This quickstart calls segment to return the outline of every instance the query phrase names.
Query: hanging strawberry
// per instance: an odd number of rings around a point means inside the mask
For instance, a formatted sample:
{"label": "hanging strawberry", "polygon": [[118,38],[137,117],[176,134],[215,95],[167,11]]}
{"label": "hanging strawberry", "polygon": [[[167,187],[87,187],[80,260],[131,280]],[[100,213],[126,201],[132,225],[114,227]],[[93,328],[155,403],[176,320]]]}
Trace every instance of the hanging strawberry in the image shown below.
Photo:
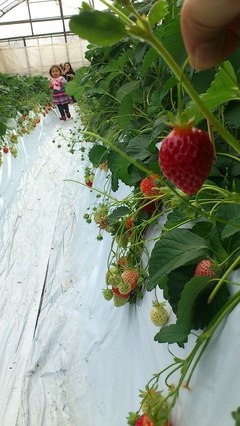
{"label": "hanging strawberry", "polygon": [[172,131],[162,142],[159,153],[159,163],[164,176],[168,179],[178,188],[189,195],[193,195],[199,190],[204,182],[207,178],[211,169],[214,159],[214,148],[207,132],[193,127],[175,127]]}

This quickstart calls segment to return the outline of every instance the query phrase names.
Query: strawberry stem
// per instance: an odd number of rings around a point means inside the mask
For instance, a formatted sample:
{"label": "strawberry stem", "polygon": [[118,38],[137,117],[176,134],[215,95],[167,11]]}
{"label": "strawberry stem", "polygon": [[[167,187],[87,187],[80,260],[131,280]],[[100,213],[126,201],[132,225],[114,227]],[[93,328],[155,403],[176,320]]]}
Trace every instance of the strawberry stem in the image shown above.
{"label": "strawberry stem", "polygon": [[229,273],[233,271],[240,262],[240,257],[239,255],[223,275],[221,279],[220,279],[218,283],[215,287],[213,291],[211,293],[208,299],[208,303],[210,304],[213,300],[215,296],[225,281],[225,279],[229,274]]}
{"label": "strawberry stem", "polygon": [[151,174],[152,172],[133,159],[133,158],[129,156],[123,151],[122,151],[112,143],[106,139],[94,133],[87,131],[82,131],[81,133],[84,135],[92,136],[93,137],[100,140],[105,145],[106,145],[116,152],[126,160],[142,171],[147,175]]}
{"label": "strawberry stem", "polygon": [[143,32],[142,37],[144,39],[161,55],[167,64],[179,81],[181,80],[184,88],[194,102],[205,117],[215,128],[218,132],[228,143],[231,146],[238,152],[240,152],[240,144],[233,136],[218,120],[211,112],[201,99],[198,94],[195,90],[186,76],[170,54],[160,41],[156,38],[149,25],[149,31]]}

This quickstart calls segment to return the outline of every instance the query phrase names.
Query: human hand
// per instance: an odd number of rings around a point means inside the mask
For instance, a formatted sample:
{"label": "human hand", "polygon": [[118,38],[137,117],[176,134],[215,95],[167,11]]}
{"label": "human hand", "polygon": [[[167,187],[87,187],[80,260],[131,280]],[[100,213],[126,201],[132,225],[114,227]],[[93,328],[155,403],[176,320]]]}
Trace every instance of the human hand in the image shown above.
{"label": "human hand", "polygon": [[185,0],[181,12],[181,23],[182,33],[186,49],[189,55],[191,65],[198,70],[210,68],[221,62],[240,46],[240,0]]}

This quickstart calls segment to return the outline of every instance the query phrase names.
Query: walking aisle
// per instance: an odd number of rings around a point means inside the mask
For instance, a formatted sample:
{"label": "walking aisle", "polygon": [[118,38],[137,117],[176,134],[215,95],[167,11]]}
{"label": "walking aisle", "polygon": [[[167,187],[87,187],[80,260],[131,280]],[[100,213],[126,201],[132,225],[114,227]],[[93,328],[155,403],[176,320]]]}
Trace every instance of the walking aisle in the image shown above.
{"label": "walking aisle", "polygon": [[[12,170],[3,169],[1,192],[3,209],[1,213],[1,257],[0,270],[1,288],[0,311],[1,316],[0,339],[0,358],[1,364],[0,387],[0,426],[126,426],[126,417],[129,411],[137,410],[139,405],[138,393],[151,378],[154,372],[158,372],[172,362],[172,357],[165,346],[152,341],[158,329],[150,322],[149,313],[154,295],[148,292],[141,303],[116,308],[102,297],[101,290],[104,286],[108,255],[112,237],[106,233],[102,242],[96,239],[98,232],[95,223],[87,224],[83,219],[83,215],[96,200],[95,193],[88,188],[63,179],[71,179],[84,182],[84,169],[87,163],[81,162],[78,154],[71,155],[64,148],[58,149],[51,141],[55,137],[59,125],[53,113],[44,122],[42,130],[36,130],[22,145],[20,156],[12,162]],[[173,417],[173,426],[208,426],[213,423],[222,426],[233,426],[230,412],[239,406],[238,391],[240,380],[239,368],[236,372],[238,349],[229,352],[232,340],[236,341],[238,333],[238,307],[230,316],[220,335],[215,337],[192,382],[193,392],[184,389]],[[95,175],[94,186],[104,189],[106,172],[99,170]],[[191,348],[191,343],[184,351],[175,346],[171,348],[175,355],[185,357]],[[129,189],[122,185],[115,197],[121,199],[128,193]],[[73,127],[70,121],[60,125],[67,134]],[[154,238],[159,231],[151,228],[147,237]],[[228,371],[224,370],[225,364],[229,365]],[[175,320],[171,314],[170,322]],[[231,386],[231,392],[225,393]]]}
{"label": "walking aisle", "polygon": [[[9,155],[4,162],[1,172],[1,214],[0,218],[1,228],[0,276],[1,286],[0,313],[1,317],[0,338],[1,343],[0,350],[1,367],[0,384],[0,424],[8,426],[15,425],[18,413],[24,372],[26,367],[26,362],[31,349],[39,311],[49,257],[52,249],[52,240],[64,186],[63,180],[68,174],[68,169],[77,159],[66,151],[57,149],[52,142],[58,123],[55,114],[51,113],[48,117],[43,120],[44,126],[38,125],[35,131],[30,135],[23,138],[19,141],[19,153],[16,159]],[[73,125],[69,123],[65,123],[68,129]]]}

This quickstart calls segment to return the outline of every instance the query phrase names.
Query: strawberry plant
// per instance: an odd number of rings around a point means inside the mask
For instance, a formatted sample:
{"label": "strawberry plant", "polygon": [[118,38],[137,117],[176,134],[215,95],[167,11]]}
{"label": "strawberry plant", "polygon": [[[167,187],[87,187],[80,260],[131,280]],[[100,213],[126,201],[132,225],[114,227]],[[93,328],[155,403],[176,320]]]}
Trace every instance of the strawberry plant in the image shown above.
{"label": "strawberry plant", "polygon": [[[1,99],[0,108],[0,147],[6,150],[8,148],[13,156],[17,156],[17,145],[19,136],[30,133],[40,121],[39,114],[46,114],[45,108],[50,102],[50,95],[48,79],[42,76],[25,76],[4,74],[0,74],[0,95]],[[2,160],[1,156],[0,163]]]}
{"label": "strawberry plant", "polygon": [[[232,288],[238,284],[231,280],[231,272],[239,267],[240,259],[239,239],[240,225],[239,217],[240,161],[238,102],[240,96],[239,75],[239,52],[233,55],[215,70],[195,72],[188,63],[181,36],[179,16],[182,2],[152,1],[148,3],[128,0],[118,0],[109,4],[107,0],[102,0],[108,11],[96,11],[83,5],[78,15],[71,17],[70,24],[72,31],[91,42],[87,56],[92,66],[79,70],[75,81],[68,83],[69,94],[75,96],[81,104],[81,114],[85,127],[84,136],[94,144],[89,153],[89,158],[95,168],[107,161],[110,173],[112,190],[117,191],[120,180],[133,188],[133,195],[120,206],[111,206],[107,219],[109,226],[108,230],[113,236],[113,250],[110,254],[104,294],[108,300],[115,298],[117,306],[131,301],[131,292],[138,288],[138,283],[133,290],[122,282],[119,259],[127,259],[127,267],[138,271],[139,259],[145,249],[144,235],[148,226],[157,222],[163,215],[166,219],[149,257],[146,285],[148,292],[160,288],[176,317],[176,324],[164,324],[154,338],[158,343],[178,344],[181,348],[187,343],[189,334],[196,330],[200,333],[191,352],[185,360],[175,357],[168,369],[156,374],[147,386],[150,395],[162,379],[168,394],[157,401],[156,407],[161,418],[154,417],[155,412],[131,413],[128,420],[134,426],[138,420],[152,423],[156,426],[168,424],[182,385],[188,387],[195,369],[219,325],[240,301],[240,292],[232,294]],[[179,372],[179,382],[173,387],[169,380],[175,372]],[[160,207],[160,211],[149,212],[151,204]],[[162,314],[157,313],[153,318],[158,325]],[[157,181],[151,177],[158,175]]]}

